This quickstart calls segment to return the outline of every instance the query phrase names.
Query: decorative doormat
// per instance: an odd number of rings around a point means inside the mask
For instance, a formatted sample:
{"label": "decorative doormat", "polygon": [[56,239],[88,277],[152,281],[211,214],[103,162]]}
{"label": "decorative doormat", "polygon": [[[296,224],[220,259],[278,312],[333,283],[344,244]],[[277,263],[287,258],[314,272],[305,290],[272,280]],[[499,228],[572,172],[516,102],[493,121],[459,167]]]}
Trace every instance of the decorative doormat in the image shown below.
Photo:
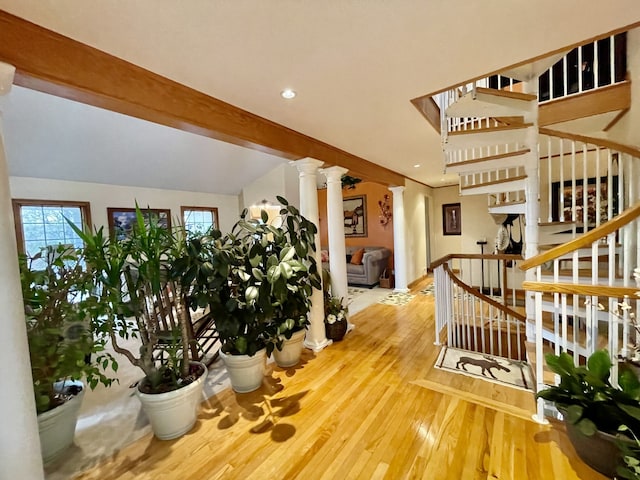
{"label": "decorative doormat", "polygon": [[531,367],[527,362],[513,360],[493,355],[482,354],[470,351],[444,346],[441,351],[434,367],[448,371],[461,374],[520,389],[534,391],[534,382]]}
{"label": "decorative doormat", "polygon": [[421,290],[420,291],[421,294],[429,296],[435,295],[435,285],[436,284],[432,283],[425,288]]}
{"label": "decorative doormat", "polygon": [[348,299],[351,300],[359,295],[360,295],[366,292],[366,290],[362,288],[348,286]]}
{"label": "decorative doormat", "polygon": [[410,302],[415,296],[415,295],[407,293],[395,292],[391,293],[378,301],[378,303],[388,305],[403,306]]}

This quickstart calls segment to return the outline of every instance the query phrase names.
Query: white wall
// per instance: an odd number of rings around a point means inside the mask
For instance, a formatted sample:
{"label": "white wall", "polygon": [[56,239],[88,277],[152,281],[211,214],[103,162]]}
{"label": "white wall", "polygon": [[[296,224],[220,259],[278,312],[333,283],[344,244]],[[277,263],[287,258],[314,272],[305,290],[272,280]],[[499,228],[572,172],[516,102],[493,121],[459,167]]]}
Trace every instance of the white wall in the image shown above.
{"label": "white wall", "polygon": [[242,208],[247,208],[264,200],[267,200],[272,203],[277,203],[276,195],[285,197],[291,205],[299,206],[299,180],[297,168],[289,164],[282,164],[272,170],[252,183],[243,188],[241,196],[241,204]]}
{"label": "white wall", "polygon": [[[427,243],[425,235],[426,230],[425,225],[427,216],[425,212],[425,196],[431,197],[433,189],[407,179],[405,185],[404,198],[405,216],[406,244],[407,260],[407,277],[408,283],[412,282],[426,274],[427,262],[427,255],[426,253]],[[429,219],[433,219],[433,213],[430,211]],[[433,225],[430,225],[430,231],[433,231]]]}
{"label": "white wall", "polygon": [[136,200],[141,207],[171,209],[172,221],[180,217],[180,206],[193,206],[216,207],[218,210],[221,232],[229,231],[238,218],[239,213],[238,204],[238,196],[232,195],[227,195],[123,186],[21,177],[10,177],[11,198],[81,201],[90,201],[92,223],[98,227],[103,226],[108,229],[107,212],[107,207],[124,208],[134,207]]}

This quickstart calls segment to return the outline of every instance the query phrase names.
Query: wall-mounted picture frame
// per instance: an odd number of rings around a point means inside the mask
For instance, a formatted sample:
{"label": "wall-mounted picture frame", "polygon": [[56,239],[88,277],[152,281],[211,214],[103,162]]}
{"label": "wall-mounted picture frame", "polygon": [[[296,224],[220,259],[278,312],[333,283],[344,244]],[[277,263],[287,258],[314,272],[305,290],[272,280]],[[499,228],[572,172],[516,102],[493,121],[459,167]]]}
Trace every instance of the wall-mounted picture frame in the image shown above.
{"label": "wall-mounted picture frame", "polygon": [[[131,235],[133,227],[136,221],[136,208],[107,208],[108,222],[109,230],[111,237],[117,240],[123,240],[127,238]],[[171,216],[170,209],[159,209],[141,208],[142,215],[147,223],[150,218],[156,218],[160,226],[169,229],[171,228]]]}
{"label": "wall-mounted picture frame", "polygon": [[[608,220],[608,176],[602,176],[598,182],[596,177],[588,178],[585,189],[584,179],[576,179],[575,206],[577,223],[583,223],[584,217],[585,197],[587,212],[587,230],[596,227],[598,200],[599,196],[600,221],[601,225]],[[560,181],[552,183],[552,221],[571,221],[573,208],[573,189],[572,180],[563,181],[562,187]],[[618,203],[619,179],[615,174],[612,178],[612,208],[613,216],[618,214]],[[583,227],[577,227],[577,232],[583,232]]]}
{"label": "wall-mounted picture frame", "polygon": [[452,203],[450,204],[443,204],[442,208],[443,228],[443,235],[461,235],[461,203]]}
{"label": "wall-mounted picture frame", "polygon": [[366,195],[349,197],[343,199],[344,229],[345,237],[367,237],[367,220]]}

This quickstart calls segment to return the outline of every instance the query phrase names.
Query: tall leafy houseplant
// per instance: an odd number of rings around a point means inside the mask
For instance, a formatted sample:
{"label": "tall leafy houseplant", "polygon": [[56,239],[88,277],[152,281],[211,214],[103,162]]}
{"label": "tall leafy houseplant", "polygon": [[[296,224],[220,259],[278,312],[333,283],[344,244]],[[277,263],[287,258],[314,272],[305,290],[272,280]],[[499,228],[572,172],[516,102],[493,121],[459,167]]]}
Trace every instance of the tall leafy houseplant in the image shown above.
{"label": "tall leafy houseplant", "polygon": [[[176,299],[175,304],[178,311],[178,330],[172,333],[174,346],[167,350],[172,353],[168,361],[158,362],[156,357],[162,341],[166,340],[160,319],[156,315],[148,314],[154,307],[153,302],[172,279],[172,261],[183,249],[181,237],[160,225],[157,220],[151,216],[146,220],[140,209],[136,207],[136,220],[130,237],[119,241],[108,237],[102,228],[92,231],[88,229],[76,231],[85,243],[86,260],[93,273],[95,283],[100,293],[100,301],[107,307],[105,318],[101,326],[103,332],[109,336],[113,349],[143,371],[146,379],[144,386],[148,393],[159,393],[176,389],[185,384],[184,380],[190,376],[189,365],[189,339],[183,307],[181,288],[174,292]],[[138,340],[135,348],[127,347],[125,341]]]}
{"label": "tall leafy houseplant", "polygon": [[[101,302],[108,307],[102,329],[110,338],[113,349],[127,358],[133,365],[142,369],[146,377],[138,384],[137,393],[155,434],[159,439],[174,439],[189,431],[195,423],[207,371],[203,364],[190,361],[190,325],[183,285],[189,285],[180,275],[180,270],[174,268],[174,263],[185,251],[184,236],[163,227],[151,214],[146,220],[141,210],[136,206],[136,219],[131,237],[120,241],[105,237],[102,230],[81,232],[76,229],[86,243],[87,261],[93,272],[96,285],[101,294]],[[137,340],[137,348],[128,347],[122,340]]]}
{"label": "tall leafy houseplant", "polygon": [[103,369],[110,367],[117,372],[118,364],[105,350],[106,339],[103,334],[94,336],[94,328],[104,310],[93,292],[92,275],[83,266],[82,251],[68,245],[61,244],[44,248],[34,256],[19,255],[19,263],[35,398],[38,413],[43,413],[65,402],[65,395],[56,384],[61,381],[86,379],[92,389],[100,383],[109,387],[114,380],[105,375]]}
{"label": "tall leafy houseplant", "polygon": [[210,305],[225,353],[251,356],[264,347],[270,352],[294,331],[303,327],[307,324],[306,316],[311,306],[310,299],[313,288],[322,288],[314,254],[316,248],[314,239],[317,232],[316,226],[301,215],[297,208],[291,205],[283,197],[276,197],[283,207],[280,211],[281,226],[269,225],[267,212],[262,211],[262,219],[247,219],[247,210],[242,212],[240,219],[229,234],[223,236],[218,232],[213,232],[205,241],[207,245],[199,244],[199,261],[191,276],[196,278],[196,288],[192,293],[193,302],[201,306]]}
{"label": "tall leafy houseplant", "polygon": [[45,464],[59,457],[73,441],[75,427],[84,389],[81,380],[85,380],[92,389],[100,383],[109,387],[114,380],[103,373],[111,366],[113,372],[117,371],[118,365],[114,358],[105,351],[106,336],[100,333],[98,322],[105,309],[94,293],[91,273],[85,269],[82,251],[70,246],[61,244],[44,248],[34,256],[20,255],[19,264],[34,391],[37,410],[42,453]]}

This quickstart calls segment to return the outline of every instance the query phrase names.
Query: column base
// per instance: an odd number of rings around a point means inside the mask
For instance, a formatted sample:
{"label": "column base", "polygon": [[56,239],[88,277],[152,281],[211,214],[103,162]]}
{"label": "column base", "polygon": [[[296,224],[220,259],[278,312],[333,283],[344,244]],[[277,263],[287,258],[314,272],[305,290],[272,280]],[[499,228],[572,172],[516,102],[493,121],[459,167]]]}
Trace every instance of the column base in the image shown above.
{"label": "column base", "polygon": [[395,293],[408,293],[410,290],[407,288],[396,288],[392,291]]}
{"label": "column base", "polygon": [[316,352],[322,351],[323,349],[327,347],[333,343],[333,341],[325,338],[324,340],[318,342],[305,339],[304,343],[304,347],[313,351]]}

